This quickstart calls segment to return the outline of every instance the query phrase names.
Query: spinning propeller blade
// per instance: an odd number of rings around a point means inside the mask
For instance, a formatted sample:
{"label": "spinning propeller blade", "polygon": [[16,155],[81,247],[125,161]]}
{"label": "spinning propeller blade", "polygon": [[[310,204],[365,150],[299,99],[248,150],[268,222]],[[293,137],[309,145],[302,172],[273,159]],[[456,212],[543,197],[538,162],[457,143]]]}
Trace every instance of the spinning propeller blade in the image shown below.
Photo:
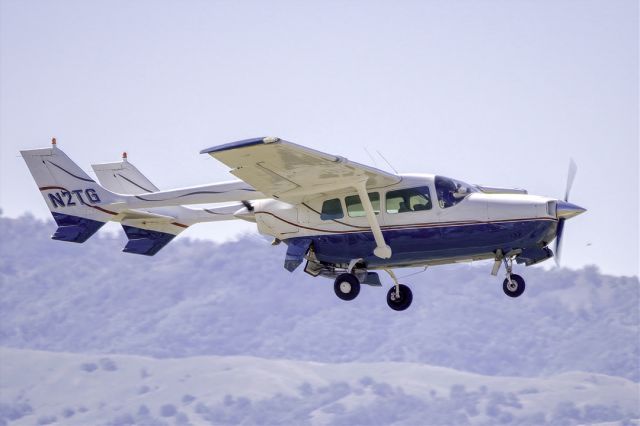
{"label": "spinning propeller blade", "polygon": [[563,231],[564,225],[566,219],[562,218],[560,219],[559,219],[557,227],[555,245],[554,249],[555,255],[555,261],[557,266],[560,266],[561,256],[561,239]]}
{"label": "spinning propeller blade", "polygon": [[566,188],[565,193],[564,201],[568,201],[570,192],[572,187],[577,170],[577,166],[574,160],[570,159]]}

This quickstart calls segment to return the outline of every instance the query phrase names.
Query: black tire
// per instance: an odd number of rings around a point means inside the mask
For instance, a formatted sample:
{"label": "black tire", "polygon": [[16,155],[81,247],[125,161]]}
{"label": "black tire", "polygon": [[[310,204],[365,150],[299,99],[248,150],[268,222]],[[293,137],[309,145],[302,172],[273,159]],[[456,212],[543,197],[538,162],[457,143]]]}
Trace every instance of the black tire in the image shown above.
{"label": "black tire", "polygon": [[400,297],[396,299],[396,289],[395,285],[391,287],[387,294],[387,303],[390,308],[397,311],[402,311],[407,309],[411,305],[413,297],[411,289],[407,285],[400,284],[399,289]]}
{"label": "black tire", "polygon": [[515,274],[511,274],[512,285],[510,287],[508,279],[505,279],[503,283],[503,290],[506,295],[513,298],[519,297],[525,290],[525,283],[524,279],[520,276]]}
{"label": "black tire", "polygon": [[334,290],[336,294],[340,299],[348,301],[355,299],[358,295],[360,291],[360,283],[358,279],[355,275],[348,273],[343,273],[338,276],[335,280],[334,285]]}

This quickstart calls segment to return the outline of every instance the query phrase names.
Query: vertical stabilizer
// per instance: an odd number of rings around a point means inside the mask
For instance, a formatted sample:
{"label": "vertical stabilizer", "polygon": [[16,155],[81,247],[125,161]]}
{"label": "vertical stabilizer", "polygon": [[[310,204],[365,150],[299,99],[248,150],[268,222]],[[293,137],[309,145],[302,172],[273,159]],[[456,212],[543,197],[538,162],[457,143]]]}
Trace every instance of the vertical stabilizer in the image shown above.
{"label": "vertical stabilizer", "polygon": [[156,192],[160,190],[131,163],[128,161],[126,153],[123,153],[121,162],[97,164],[93,164],[92,167],[96,175],[99,182],[106,188],[117,193],[135,195]]}
{"label": "vertical stabilizer", "polygon": [[92,179],[61,150],[57,146],[54,138],[50,148],[27,150],[21,151],[22,156],[26,163],[58,227],[52,238],[58,240],[81,243],[85,241],[117,213],[109,209],[108,205],[117,201],[117,195],[105,189]]}

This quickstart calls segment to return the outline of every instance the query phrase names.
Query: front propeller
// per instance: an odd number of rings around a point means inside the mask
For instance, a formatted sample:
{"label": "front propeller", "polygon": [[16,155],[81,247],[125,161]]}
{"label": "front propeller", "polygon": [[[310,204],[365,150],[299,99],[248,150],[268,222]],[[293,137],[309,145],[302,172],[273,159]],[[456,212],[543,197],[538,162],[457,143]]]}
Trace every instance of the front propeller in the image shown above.
{"label": "front propeller", "polygon": [[572,158],[570,162],[566,187],[564,201],[556,201],[556,215],[558,219],[558,223],[556,232],[555,251],[554,249],[556,264],[560,266],[561,254],[561,244],[565,221],[586,211],[584,208],[568,202],[570,193],[575,177],[577,170],[577,166]]}

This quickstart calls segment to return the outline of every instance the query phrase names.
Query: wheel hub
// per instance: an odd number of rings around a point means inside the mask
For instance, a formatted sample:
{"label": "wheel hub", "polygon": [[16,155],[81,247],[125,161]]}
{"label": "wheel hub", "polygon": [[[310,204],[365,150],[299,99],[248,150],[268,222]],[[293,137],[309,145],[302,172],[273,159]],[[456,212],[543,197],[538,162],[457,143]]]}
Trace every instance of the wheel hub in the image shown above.
{"label": "wheel hub", "polygon": [[345,281],[344,281],[340,283],[339,287],[341,292],[347,294],[350,292],[352,287],[351,284]]}
{"label": "wheel hub", "polygon": [[510,291],[514,292],[518,289],[518,285],[516,281],[512,280],[510,280],[507,285],[507,287]]}

